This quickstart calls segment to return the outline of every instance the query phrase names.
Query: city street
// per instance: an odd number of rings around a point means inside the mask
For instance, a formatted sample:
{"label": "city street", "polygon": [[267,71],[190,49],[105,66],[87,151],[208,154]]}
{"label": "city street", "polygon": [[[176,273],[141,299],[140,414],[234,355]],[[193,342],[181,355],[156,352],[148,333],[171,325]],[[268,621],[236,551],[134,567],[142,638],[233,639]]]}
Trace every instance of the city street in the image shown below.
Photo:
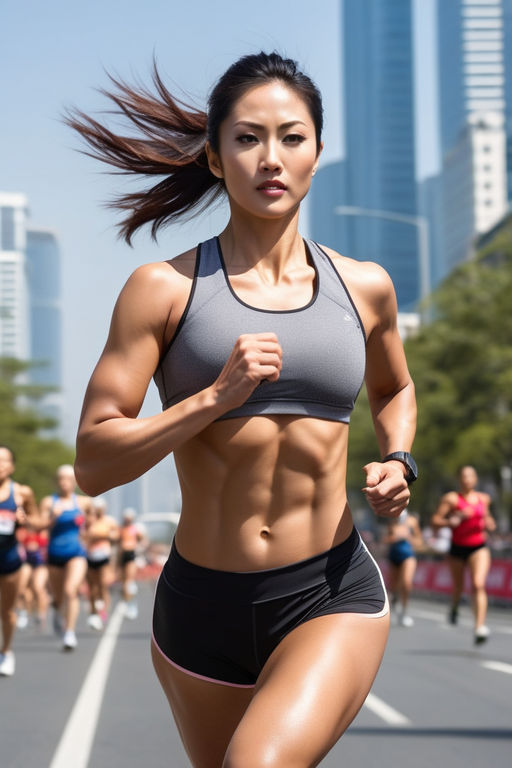
{"label": "city street", "polygon": [[[79,627],[79,648],[73,653],[62,653],[57,638],[32,626],[17,632],[15,645],[17,668],[14,678],[0,678],[0,766],[6,768],[185,768],[189,765],[149,659],[149,633],[154,583],[142,582],[139,591],[139,616],[134,622],[123,618],[120,608],[115,608],[106,631],[102,635],[86,628],[84,608]],[[512,746],[512,623],[509,609],[493,609],[488,620],[494,634],[486,646],[473,647],[469,609],[464,607],[458,627],[447,626],[444,604],[417,600],[411,608],[416,625],[411,630],[393,626],[385,659],[369,699],[350,729],[321,765],[326,768],[344,767],[379,768],[430,768],[435,765],[451,768],[479,768],[484,765],[509,766]]]}

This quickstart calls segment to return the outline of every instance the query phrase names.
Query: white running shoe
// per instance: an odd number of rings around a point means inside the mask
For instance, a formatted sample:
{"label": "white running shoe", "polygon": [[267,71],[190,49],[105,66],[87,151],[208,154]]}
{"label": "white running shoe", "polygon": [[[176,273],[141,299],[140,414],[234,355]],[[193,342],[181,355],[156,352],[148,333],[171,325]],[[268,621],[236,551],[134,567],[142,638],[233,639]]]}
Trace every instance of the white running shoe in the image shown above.
{"label": "white running shoe", "polygon": [[130,603],[125,604],[124,611],[124,616],[128,619],[133,620],[137,619],[138,615],[138,609],[137,604],[133,601],[128,602]]}
{"label": "white running shoe", "polygon": [[126,592],[131,596],[135,596],[138,592],[138,587],[137,583],[134,580],[130,581],[126,584]]}
{"label": "white running shoe", "polygon": [[95,630],[100,631],[102,630],[104,625],[101,617],[97,614],[90,614],[87,620],[87,623],[89,627]]}
{"label": "white running shoe", "polygon": [[77,644],[77,640],[75,632],[72,630],[68,630],[64,633],[63,640],[63,650],[67,651],[76,649]]}
{"label": "white running shoe", "polygon": [[0,676],[12,676],[15,671],[15,657],[13,651],[8,651],[4,654],[0,655]]}
{"label": "white running shoe", "polygon": [[487,626],[483,625],[475,630],[474,640],[475,644],[480,644],[485,643],[488,639],[490,635],[490,630]]}
{"label": "white running shoe", "polygon": [[18,612],[17,618],[16,625],[18,629],[25,629],[28,625],[29,621],[28,614],[26,610],[23,609]]}
{"label": "white running shoe", "polygon": [[400,626],[408,628],[414,626],[414,621],[412,617],[406,614],[403,614],[399,616],[399,622],[398,622]]}

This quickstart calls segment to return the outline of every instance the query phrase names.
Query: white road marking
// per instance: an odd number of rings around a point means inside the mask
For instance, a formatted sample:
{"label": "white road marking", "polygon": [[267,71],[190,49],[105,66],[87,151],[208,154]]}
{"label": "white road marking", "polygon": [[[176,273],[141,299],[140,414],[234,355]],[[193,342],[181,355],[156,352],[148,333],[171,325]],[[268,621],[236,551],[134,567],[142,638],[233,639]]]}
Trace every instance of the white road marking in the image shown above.
{"label": "white road marking", "polygon": [[495,671],[501,672],[512,675],[512,665],[503,662],[495,661],[482,661],[481,664],[484,668]]}
{"label": "white road marking", "polygon": [[109,621],[90,666],[77,699],[69,717],[49,768],[87,768],[111,661],[112,656],[123,619],[123,604],[118,603]]}
{"label": "white road marking", "polygon": [[[412,615],[418,618],[440,622],[450,629],[453,625],[448,624],[447,614],[428,610],[413,608],[410,612]],[[512,627],[493,623],[491,628],[493,633],[506,634],[512,634]],[[471,617],[467,618],[463,617],[459,617],[458,625],[472,627],[474,622]]]}
{"label": "white road marking", "polygon": [[406,716],[399,712],[372,693],[369,693],[365,702],[365,705],[368,709],[390,725],[397,726],[406,726],[411,725],[411,721]]}

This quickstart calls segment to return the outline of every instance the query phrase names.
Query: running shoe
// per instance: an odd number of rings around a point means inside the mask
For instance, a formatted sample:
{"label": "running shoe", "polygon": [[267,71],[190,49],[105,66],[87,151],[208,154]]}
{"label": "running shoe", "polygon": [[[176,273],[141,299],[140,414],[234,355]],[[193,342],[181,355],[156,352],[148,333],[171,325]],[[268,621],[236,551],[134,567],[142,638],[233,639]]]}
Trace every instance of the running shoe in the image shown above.
{"label": "running shoe", "polygon": [[25,629],[28,625],[29,621],[28,614],[26,610],[23,609],[18,612],[17,618],[16,625],[18,629]]}
{"label": "running shoe", "polygon": [[485,643],[488,639],[490,635],[490,631],[488,627],[484,625],[482,625],[475,630],[474,641],[476,645]]}
{"label": "running shoe", "polygon": [[97,614],[90,614],[87,620],[87,623],[89,627],[95,630],[100,631],[102,630],[104,625],[101,617]]}
{"label": "running shoe", "polygon": [[451,607],[450,611],[449,612],[448,619],[449,623],[453,625],[457,625],[458,623],[458,607]]}
{"label": "running shoe", "polygon": [[64,633],[63,640],[63,650],[68,651],[74,650],[77,645],[77,640],[75,632],[72,630],[68,630]]}
{"label": "running shoe", "polygon": [[0,654],[0,676],[12,676],[15,671],[15,657],[13,651],[8,651],[4,654]]}
{"label": "running shoe", "polygon": [[400,626],[408,628],[414,626],[414,621],[412,617],[406,614],[401,614],[399,618],[398,622]]}
{"label": "running shoe", "polygon": [[133,620],[137,619],[138,615],[138,609],[137,604],[133,601],[131,601],[125,605],[124,612],[124,616],[128,619]]}

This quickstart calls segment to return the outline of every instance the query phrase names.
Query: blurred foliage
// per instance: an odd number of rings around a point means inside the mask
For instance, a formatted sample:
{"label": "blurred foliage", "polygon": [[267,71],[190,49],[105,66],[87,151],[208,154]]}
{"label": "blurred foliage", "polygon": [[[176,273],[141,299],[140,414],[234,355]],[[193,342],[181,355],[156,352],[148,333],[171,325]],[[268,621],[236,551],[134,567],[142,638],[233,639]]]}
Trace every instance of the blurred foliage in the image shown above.
{"label": "blurred foliage", "polygon": [[[474,464],[481,478],[500,490],[500,469],[512,463],[512,225],[508,224],[474,260],[458,267],[432,295],[429,310],[432,320],[424,324],[416,335],[406,341],[405,347],[409,368],[415,384],[418,404],[418,427],[413,452],[419,466],[419,479],[412,487],[411,508],[420,513],[423,523],[428,521],[442,493],[455,486],[455,473],[462,464]],[[349,485],[355,488],[361,487],[363,476],[360,467],[379,454],[365,395],[362,391],[352,419],[349,453]],[[508,495],[497,498],[499,511],[510,519],[512,511]]]}
{"label": "blurred foliage", "polygon": [[16,458],[15,481],[31,486],[38,500],[53,491],[55,471],[60,464],[73,462],[74,452],[71,448],[56,438],[44,436],[44,432],[55,429],[56,421],[37,412],[37,402],[46,394],[54,390],[48,387],[24,383],[28,372],[34,364],[3,356],[0,360],[0,443],[9,447],[14,453]]}

